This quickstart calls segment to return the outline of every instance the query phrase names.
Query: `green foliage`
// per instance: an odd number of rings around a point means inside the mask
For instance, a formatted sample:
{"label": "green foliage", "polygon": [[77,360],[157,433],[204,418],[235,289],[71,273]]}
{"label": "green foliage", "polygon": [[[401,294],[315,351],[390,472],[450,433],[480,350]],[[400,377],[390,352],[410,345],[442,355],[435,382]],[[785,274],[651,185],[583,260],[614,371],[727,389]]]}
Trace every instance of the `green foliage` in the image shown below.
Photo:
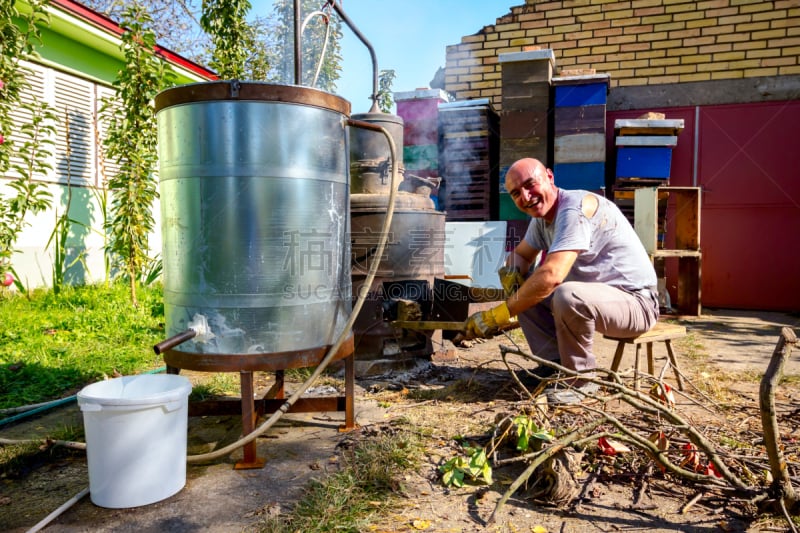
{"label": "green foliage", "polygon": [[541,449],[541,443],[550,441],[554,438],[554,434],[553,430],[545,430],[539,427],[534,419],[526,415],[517,415],[512,422],[516,426],[517,440],[516,449],[523,453],[527,452],[532,449],[537,450]]}
{"label": "green foliage", "polygon": [[239,395],[240,389],[240,381],[239,376],[233,373],[216,373],[211,375],[205,382],[195,385],[190,396],[190,401],[202,401],[212,397],[231,396]]}
{"label": "green foliage", "polygon": [[52,154],[53,138],[56,131],[56,116],[45,103],[34,104],[24,103],[19,105],[31,116],[31,120],[21,125],[15,133],[15,155],[20,161],[9,165],[19,177],[6,184],[13,190],[11,198],[0,198],[0,271],[6,270],[10,265],[15,243],[22,230],[29,224],[25,219],[27,214],[35,214],[51,207],[52,196],[43,183],[33,179],[53,169],[48,160]]}
{"label": "green foliage", "polygon": [[19,106],[23,90],[28,86],[26,80],[26,70],[20,66],[20,61],[36,58],[34,46],[40,39],[38,24],[47,23],[48,18],[44,8],[47,0],[30,0],[31,11],[27,14],[17,10],[13,1],[0,2],[0,81],[2,85],[0,89],[0,136],[4,137],[0,145],[0,175],[4,175],[10,167],[10,155],[15,150],[13,142],[9,140],[12,130],[11,112]]}
{"label": "green foliage", "polygon": [[[442,481],[445,486],[462,487],[466,480],[473,483],[480,482],[488,484],[492,484],[492,470],[486,450],[482,448],[465,445],[464,449],[465,455],[453,457],[439,467],[439,470],[442,474]],[[551,441],[554,437],[554,432],[539,427],[534,419],[526,414],[516,415],[512,420],[512,426],[516,431],[516,449],[521,453],[526,453],[532,450],[540,450],[543,443]]]}
{"label": "green foliage", "polygon": [[[47,23],[48,19],[44,9],[46,2],[35,0],[30,2],[32,10],[26,14],[17,11],[13,2],[3,2],[0,6],[0,62],[0,118],[0,175],[5,176],[11,169],[18,177],[7,184],[12,190],[11,195],[0,197],[0,274],[11,269],[11,259],[18,236],[28,224],[25,219],[28,214],[35,214],[51,206],[51,196],[42,182],[33,180],[52,168],[48,161],[52,155],[53,138],[55,131],[56,117],[47,105],[23,101],[22,94],[28,86],[26,79],[27,71],[19,65],[21,60],[31,60],[36,58],[34,46],[39,40],[39,24]],[[11,115],[13,111],[29,120],[15,127]],[[11,158],[12,153],[16,157],[16,161]]]}
{"label": "green foliage", "polygon": [[244,76],[246,61],[248,57],[248,44],[251,40],[252,33],[246,21],[246,16],[251,7],[249,0],[203,0],[203,12],[200,20],[201,28],[210,35],[213,46],[212,57],[210,65],[222,79],[240,79]]}
{"label": "green foliage", "polygon": [[[323,3],[318,0],[301,0],[300,12],[301,26],[303,22],[307,23],[301,37],[301,85],[310,85],[331,92],[335,90],[341,67],[341,54],[342,22],[326,3],[323,17],[318,12]],[[295,83],[294,74],[294,23],[293,0],[274,0],[275,38],[274,46],[276,59],[275,70],[271,71],[270,80],[282,83]]]}
{"label": "green foliage", "polygon": [[132,301],[136,304],[136,282],[152,260],[148,255],[148,237],[154,227],[152,209],[157,193],[156,169],[157,163],[157,133],[153,102],[154,97],[173,80],[173,75],[162,61],[154,55],[155,35],[148,28],[151,18],[137,2],[125,9],[123,25],[127,28],[122,37],[122,47],[125,54],[125,67],[120,70],[114,83],[121,106],[108,101],[104,103],[103,110],[110,118],[108,137],[106,141],[107,155],[119,164],[121,170],[107,181],[112,197],[107,223],[112,253],[120,260],[129,281]]}
{"label": "green foliage", "polygon": [[392,68],[387,70],[381,70],[379,76],[379,87],[377,97],[377,102],[379,109],[385,113],[391,113],[394,102],[391,88],[395,77],[396,77],[395,72]]}
{"label": "green foliage", "polygon": [[244,78],[249,80],[264,81],[275,77],[272,66],[278,63],[277,49],[274,44],[274,39],[276,24],[274,20],[262,17],[256,17],[251,22],[244,37],[247,51],[247,58],[245,59]]}
{"label": "green foliage", "polygon": [[0,297],[0,409],[53,400],[75,393],[85,385],[116,373],[127,375],[141,373],[161,366],[161,360],[153,354],[152,346],[163,340],[163,292],[160,286],[140,287],[140,305],[138,309],[131,306],[125,284],[110,285],[64,286],[59,295],[52,291],[37,290],[27,298],[11,294]]}
{"label": "green foliage", "polygon": [[483,448],[477,447],[465,446],[464,449],[466,456],[457,456],[449,460],[438,468],[443,475],[442,480],[445,486],[463,487],[464,483],[465,477],[471,482],[481,482],[487,484],[492,484],[492,470],[487,457],[486,452]]}

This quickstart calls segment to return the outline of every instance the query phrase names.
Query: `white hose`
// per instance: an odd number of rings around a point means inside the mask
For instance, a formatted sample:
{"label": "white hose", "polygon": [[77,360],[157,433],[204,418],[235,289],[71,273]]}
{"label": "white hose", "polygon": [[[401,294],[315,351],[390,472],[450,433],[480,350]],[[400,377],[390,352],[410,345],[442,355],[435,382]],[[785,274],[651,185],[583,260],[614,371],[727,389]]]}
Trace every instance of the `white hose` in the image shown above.
{"label": "white hose", "polygon": [[89,487],[86,487],[70,499],[48,515],[43,519],[27,531],[26,533],[34,533],[39,531],[45,527],[51,522],[89,493]]}
{"label": "white hose", "polygon": [[325,20],[326,26],[326,33],[315,74],[310,87],[315,87],[321,70],[327,47],[330,34],[330,26],[329,15],[322,11],[314,11],[309,14],[302,23],[300,31],[301,37],[304,32],[307,25],[313,16],[321,16]]}
{"label": "white hose", "polygon": [[263,434],[275,424],[316,380],[332,361],[347,338],[368,294],[377,272],[389,234],[399,182],[398,177],[398,159],[394,140],[385,128],[376,126],[386,138],[390,147],[392,166],[392,173],[391,188],[386,215],[383,224],[381,232],[381,239],[374,255],[376,259],[371,265],[365,281],[361,287],[359,296],[341,334],[312,374],[291,397],[286,400],[277,411],[257,428],[239,440],[212,452],[187,457],[187,463],[199,463],[214,460],[229,454],[239,448],[250,443]]}

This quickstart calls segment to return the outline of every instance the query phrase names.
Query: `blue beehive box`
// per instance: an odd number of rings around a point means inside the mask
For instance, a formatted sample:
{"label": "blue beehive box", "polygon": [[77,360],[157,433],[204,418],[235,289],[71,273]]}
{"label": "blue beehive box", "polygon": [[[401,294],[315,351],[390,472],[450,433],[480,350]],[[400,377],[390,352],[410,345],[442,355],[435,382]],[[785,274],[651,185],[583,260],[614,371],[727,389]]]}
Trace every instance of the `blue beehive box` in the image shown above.
{"label": "blue beehive box", "polygon": [[588,83],[577,85],[563,85],[555,87],[555,107],[572,107],[594,105],[606,105],[607,97],[608,84],[604,82],[600,83]]}
{"label": "blue beehive box", "polygon": [[592,191],[596,191],[605,187],[605,162],[580,162],[578,163],[556,163],[553,169],[556,185],[561,188],[566,189],[583,189]]}
{"label": "blue beehive box", "polygon": [[670,175],[672,147],[620,146],[617,149],[616,178],[638,178],[669,179]]}

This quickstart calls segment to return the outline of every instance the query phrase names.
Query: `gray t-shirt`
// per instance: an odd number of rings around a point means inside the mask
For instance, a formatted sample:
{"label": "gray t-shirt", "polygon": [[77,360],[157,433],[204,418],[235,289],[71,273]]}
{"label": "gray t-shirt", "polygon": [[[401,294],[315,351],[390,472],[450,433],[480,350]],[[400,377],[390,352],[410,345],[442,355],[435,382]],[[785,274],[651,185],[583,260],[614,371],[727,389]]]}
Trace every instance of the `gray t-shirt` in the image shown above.
{"label": "gray t-shirt", "polygon": [[[551,253],[559,251],[574,250],[578,252],[578,257],[565,281],[601,282],[629,291],[635,291],[646,288],[656,289],[657,279],[652,263],[632,226],[616,205],[607,199],[585,190],[569,190],[559,189],[556,217],[550,225],[540,218],[532,218],[525,236],[525,241],[535,249]],[[597,197],[599,205],[597,212],[590,218],[585,217],[581,208],[582,200],[588,193]]]}

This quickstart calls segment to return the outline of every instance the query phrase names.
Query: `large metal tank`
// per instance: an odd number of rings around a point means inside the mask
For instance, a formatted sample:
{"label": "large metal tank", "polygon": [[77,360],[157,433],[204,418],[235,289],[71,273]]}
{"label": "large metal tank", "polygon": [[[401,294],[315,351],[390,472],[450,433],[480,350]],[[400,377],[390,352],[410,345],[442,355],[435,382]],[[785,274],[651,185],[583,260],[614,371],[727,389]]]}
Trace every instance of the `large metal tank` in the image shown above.
{"label": "large metal tank", "polygon": [[179,351],[200,354],[248,354],[293,353],[334,344],[351,311],[349,224],[349,153],[347,127],[350,103],[334,95],[306,87],[230,81],[185,85],[166,90],[156,97],[159,148],[165,318],[168,337],[185,330],[199,314],[207,319],[213,338],[194,338],[179,345]]}

